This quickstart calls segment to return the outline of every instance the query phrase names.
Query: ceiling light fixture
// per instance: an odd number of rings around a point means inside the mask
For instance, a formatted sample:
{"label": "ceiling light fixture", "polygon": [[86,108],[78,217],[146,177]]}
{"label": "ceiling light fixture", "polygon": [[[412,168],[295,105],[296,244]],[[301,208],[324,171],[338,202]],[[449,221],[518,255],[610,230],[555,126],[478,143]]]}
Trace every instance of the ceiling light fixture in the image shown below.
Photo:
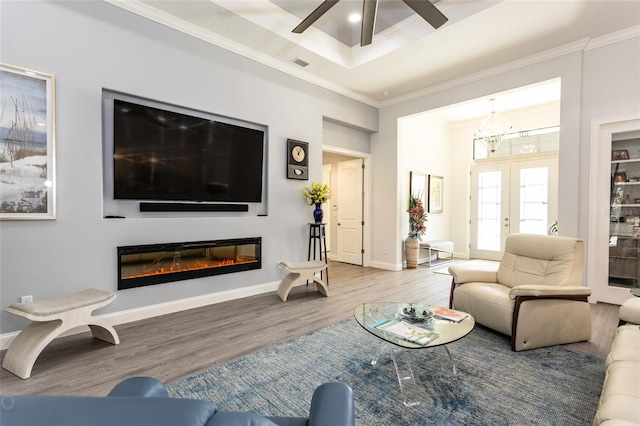
{"label": "ceiling light fixture", "polygon": [[359,13],[351,13],[348,18],[349,22],[353,23],[357,23],[361,21],[362,17]]}
{"label": "ceiling light fixture", "polygon": [[508,121],[500,116],[495,112],[494,105],[495,99],[490,99],[491,105],[491,112],[487,118],[483,122],[474,137],[474,138],[479,139],[493,154],[498,147],[509,130],[511,130],[512,126]]}

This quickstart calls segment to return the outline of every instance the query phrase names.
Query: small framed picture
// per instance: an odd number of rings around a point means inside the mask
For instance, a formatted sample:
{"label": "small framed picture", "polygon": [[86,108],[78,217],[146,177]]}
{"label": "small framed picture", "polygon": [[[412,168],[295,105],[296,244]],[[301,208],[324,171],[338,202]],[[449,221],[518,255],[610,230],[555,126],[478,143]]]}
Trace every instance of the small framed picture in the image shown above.
{"label": "small framed picture", "polygon": [[612,160],[626,160],[630,159],[628,150],[612,150]]}
{"label": "small framed picture", "polygon": [[443,213],[443,177],[430,175],[428,177],[428,213]]}

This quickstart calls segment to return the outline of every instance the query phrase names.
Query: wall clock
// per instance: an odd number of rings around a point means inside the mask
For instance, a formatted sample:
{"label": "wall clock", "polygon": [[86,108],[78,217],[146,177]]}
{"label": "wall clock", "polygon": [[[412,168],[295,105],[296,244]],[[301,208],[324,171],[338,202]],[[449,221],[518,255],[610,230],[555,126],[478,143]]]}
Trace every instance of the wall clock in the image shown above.
{"label": "wall clock", "polygon": [[291,139],[287,139],[287,178],[291,179],[308,180],[308,143]]}

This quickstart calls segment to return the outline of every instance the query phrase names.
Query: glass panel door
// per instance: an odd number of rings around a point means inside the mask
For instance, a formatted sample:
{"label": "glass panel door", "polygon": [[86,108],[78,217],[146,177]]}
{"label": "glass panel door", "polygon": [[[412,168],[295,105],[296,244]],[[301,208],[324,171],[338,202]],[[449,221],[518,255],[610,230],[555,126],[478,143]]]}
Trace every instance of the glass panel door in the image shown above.
{"label": "glass panel door", "polygon": [[621,134],[612,143],[610,210],[609,243],[609,269],[608,286],[613,288],[628,289],[640,287],[640,149],[640,137],[635,133],[628,136]]}
{"label": "glass panel door", "polygon": [[521,168],[519,171],[519,227],[518,231],[521,233],[542,234],[546,234],[550,225],[548,211],[549,183],[550,174],[548,165],[543,167]]}
{"label": "glass panel door", "polygon": [[471,203],[472,207],[471,222],[471,239],[470,255],[474,258],[500,260],[507,235],[511,233],[547,234],[550,226],[557,217],[558,157],[551,158],[489,165],[473,166],[471,175],[472,187]]}
{"label": "glass panel door", "polygon": [[[640,198],[640,132],[640,113],[630,116],[626,115],[593,121],[591,135],[589,192],[589,214],[587,247],[587,282],[592,291],[591,302],[601,302],[620,305],[631,297],[630,288],[638,283],[638,241],[640,241],[640,229],[636,229],[636,217],[640,217],[640,203],[636,203],[636,198]],[[605,261],[609,267],[603,267]]]}
{"label": "glass panel door", "polygon": [[501,210],[501,199],[502,189],[501,180],[502,174],[500,170],[494,171],[480,172],[478,176],[478,233],[477,248],[481,250],[486,250],[499,251],[501,246],[500,241],[501,224],[500,219],[502,217]]}
{"label": "glass panel door", "polygon": [[471,176],[471,239],[470,254],[472,258],[478,258],[496,260],[500,260],[503,249],[504,235],[509,233],[509,163],[473,166]]}

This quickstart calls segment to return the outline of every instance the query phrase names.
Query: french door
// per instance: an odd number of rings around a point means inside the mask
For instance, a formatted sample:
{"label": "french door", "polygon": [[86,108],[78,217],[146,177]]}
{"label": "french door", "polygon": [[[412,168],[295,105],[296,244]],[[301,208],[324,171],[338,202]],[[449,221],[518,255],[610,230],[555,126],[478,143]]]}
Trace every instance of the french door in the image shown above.
{"label": "french door", "polygon": [[506,238],[511,233],[547,234],[549,226],[556,220],[558,212],[558,157],[542,159],[475,165],[471,169],[471,192],[470,257],[491,260],[501,260]]}

